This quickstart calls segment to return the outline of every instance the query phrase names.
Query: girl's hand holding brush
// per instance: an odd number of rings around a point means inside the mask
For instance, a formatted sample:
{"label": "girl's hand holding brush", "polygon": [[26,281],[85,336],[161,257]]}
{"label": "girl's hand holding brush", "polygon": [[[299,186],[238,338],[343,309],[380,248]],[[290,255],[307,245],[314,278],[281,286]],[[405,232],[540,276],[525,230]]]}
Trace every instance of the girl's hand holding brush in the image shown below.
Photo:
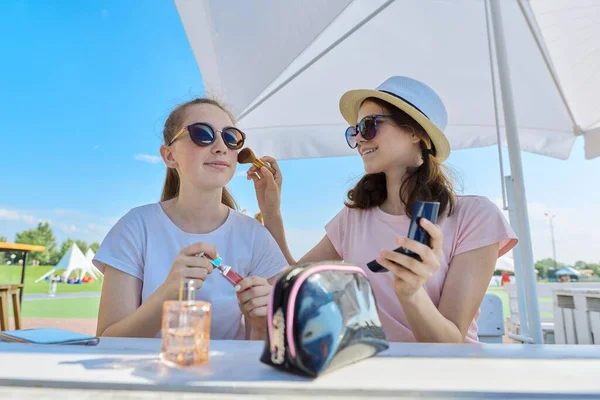
{"label": "girl's hand holding brush", "polygon": [[[275,175],[275,169],[273,168],[266,162],[256,157],[253,151],[249,148],[243,148],[238,155],[238,162],[241,164],[252,163],[259,171],[261,167],[266,167],[271,173],[271,174]],[[271,158],[269,157],[265,157],[262,159]]]}
{"label": "girl's hand holding brush", "polygon": [[[280,211],[280,194],[282,183],[282,177],[279,166],[274,158],[266,156],[260,159],[256,158],[250,149],[246,148],[239,153],[238,162],[243,163],[252,162],[252,166],[247,170],[247,180],[253,180],[257,197],[257,201],[261,212],[265,219],[271,216],[279,215]],[[244,161],[240,161],[240,156],[244,159]],[[255,162],[248,161],[251,158]],[[243,154],[246,149],[247,153]]]}

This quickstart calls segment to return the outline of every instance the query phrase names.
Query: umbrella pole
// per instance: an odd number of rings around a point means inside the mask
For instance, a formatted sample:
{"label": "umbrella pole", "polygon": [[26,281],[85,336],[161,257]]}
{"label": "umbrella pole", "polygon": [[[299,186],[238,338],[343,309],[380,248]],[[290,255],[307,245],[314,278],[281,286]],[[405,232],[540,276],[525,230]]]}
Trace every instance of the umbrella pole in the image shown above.
{"label": "umbrella pole", "polygon": [[[496,62],[494,56],[494,47],[492,42],[493,34],[491,24],[489,6],[489,0],[485,0],[486,23],[487,27],[489,57],[492,82],[492,90],[494,105],[494,113],[496,128],[498,153],[500,169],[500,176],[502,189],[503,209],[508,211],[510,223],[519,238],[520,235],[517,230],[517,219],[515,213],[514,182],[512,176],[505,176],[503,165],[502,142],[499,117],[498,98],[496,90],[497,82],[495,71],[496,67]],[[509,334],[510,338],[529,343],[532,342],[529,331],[529,321],[527,315],[526,296],[521,259],[521,253],[518,245],[513,251],[514,256],[513,261],[513,265],[516,282],[519,322],[520,326],[518,338],[514,333]],[[512,296],[509,292],[509,301]],[[527,341],[522,340],[527,337]],[[511,306],[511,315],[512,313],[512,303]]]}
{"label": "umbrella pole", "polygon": [[[519,311],[520,335],[526,337],[530,337],[526,292],[523,266],[522,263],[522,254],[520,246],[516,246],[513,251],[514,269],[516,280],[518,307]],[[518,231],[517,224],[518,219],[515,214],[515,210],[514,181],[512,176],[505,177],[506,183],[508,204],[509,220],[517,236],[521,236]]]}
{"label": "umbrella pole", "polygon": [[500,1],[496,0],[490,0],[490,7],[497,57],[499,80],[505,120],[507,143],[512,175],[514,180],[515,212],[517,220],[517,231],[519,235],[523,275],[526,293],[519,293],[519,297],[524,294],[527,301],[527,311],[529,323],[529,330],[534,342],[538,344],[543,344],[541,325],[534,268],[533,256],[527,206],[526,192],[524,182],[520,148],[508,63],[504,38]]}

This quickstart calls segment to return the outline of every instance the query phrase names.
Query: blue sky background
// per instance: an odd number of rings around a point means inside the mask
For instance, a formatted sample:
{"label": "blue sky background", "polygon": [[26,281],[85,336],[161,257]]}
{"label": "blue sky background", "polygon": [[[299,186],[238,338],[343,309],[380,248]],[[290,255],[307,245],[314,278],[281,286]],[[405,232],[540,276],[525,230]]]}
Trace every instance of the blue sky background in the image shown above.
{"label": "blue sky background", "polygon": [[[164,176],[164,165],[157,161],[162,126],[171,108],[203,92],[201,77],[173,2],[165,0],[137,1],[108,0],[48,2],[44,1],[4,0],[0,3],[0,135],[2,139],[0,162],[0,233],[12,241],[16,232],[34,227],[38,221],[51,221],[59,243],[67,237],[99,242],[117,219],[133,207],[158,200]],[[584,161],[583,140],[578,140],[569,160],[564,161],[523,153],[523,159],[535,255],[537,259],[551,256],[550,231],[544,212],[554,212],[558,259],[571,263],[579,259],[600,262],[599,234],[600,216],[597,206],[600,202],[600,160]],[[298,256],[315,244],[324,233],[323,225],[341,209],[345,192],[362,173],[362,162],[358,157],[281,161],[284,178],[283,211],[293,252]],[[464,193],[483,195],[500,204],[501,193],[497,149],[491,148],[454,151],[448,162],[459,172],[464,184]],[[251,183],[246,180],[242,165],[230,186],[241,207],[254,213],[257,208]]]}

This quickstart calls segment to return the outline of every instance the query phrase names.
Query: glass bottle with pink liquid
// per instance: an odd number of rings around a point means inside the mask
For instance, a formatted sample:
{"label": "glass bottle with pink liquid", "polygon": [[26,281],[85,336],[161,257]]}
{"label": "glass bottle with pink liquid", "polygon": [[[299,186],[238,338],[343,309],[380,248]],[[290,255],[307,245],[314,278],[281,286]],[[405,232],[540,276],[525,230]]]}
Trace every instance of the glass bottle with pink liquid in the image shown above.
{"label": "glass bottle with pink liquid", "polygon": [[195,300],[195,293],[202,286],[202,281],[193,279],[186,279],[181,282],[179,301],[167,301],[163,302],[162,321],[162,336],[160,358],[163,363],[172,367],[182,367],[206,364],[209,360],[210,327],[211,317],[211,303]]}

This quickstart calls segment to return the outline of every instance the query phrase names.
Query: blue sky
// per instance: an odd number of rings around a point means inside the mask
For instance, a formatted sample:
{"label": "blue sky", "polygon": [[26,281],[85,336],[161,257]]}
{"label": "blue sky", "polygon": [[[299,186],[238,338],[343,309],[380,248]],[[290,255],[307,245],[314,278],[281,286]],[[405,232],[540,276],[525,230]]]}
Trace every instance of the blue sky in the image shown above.
{"label": "blue sky", "polygon": [[[45,2],[41,1],[5,0],[0,3],[0,43],[2,50],[0,69],[0,134],[2,138],[0,210],[0,233],[12,241],[16,232],[34,227],[38,221],[50,220],[59,243],[67,237],[99,242],[117,219],[133,207],[158,200],[164,176],[164,165],[156,160],[163,123],[171,107],[203,92],[201,77],[173,2],[164,0],[143,2],[111,0]],[[579,259],[600,262],[600,251],[597,244],[600,215],[595,205],[600,204],[599,160],[584,161],[582,140],[578,140],[569,160],[564,161],[523,153],[535,258],[551,257],[550,232],[543,212],[554,212],[558,259],[571,263]],[[363,172],[359,157],[281,161],[284,176],[283,211],[293,252],[298,256],[315,244],[324,233],[323,225],[341,209],[344,193]],[[485,195],[499,204],[501,195],[497,150],[493,148],[454,151],[448,162],[459,172],[464,184],[464,193]],[[229,186],[242,207],[254,213],[257,209],[251,182],[246,181],[243,165]]]}

